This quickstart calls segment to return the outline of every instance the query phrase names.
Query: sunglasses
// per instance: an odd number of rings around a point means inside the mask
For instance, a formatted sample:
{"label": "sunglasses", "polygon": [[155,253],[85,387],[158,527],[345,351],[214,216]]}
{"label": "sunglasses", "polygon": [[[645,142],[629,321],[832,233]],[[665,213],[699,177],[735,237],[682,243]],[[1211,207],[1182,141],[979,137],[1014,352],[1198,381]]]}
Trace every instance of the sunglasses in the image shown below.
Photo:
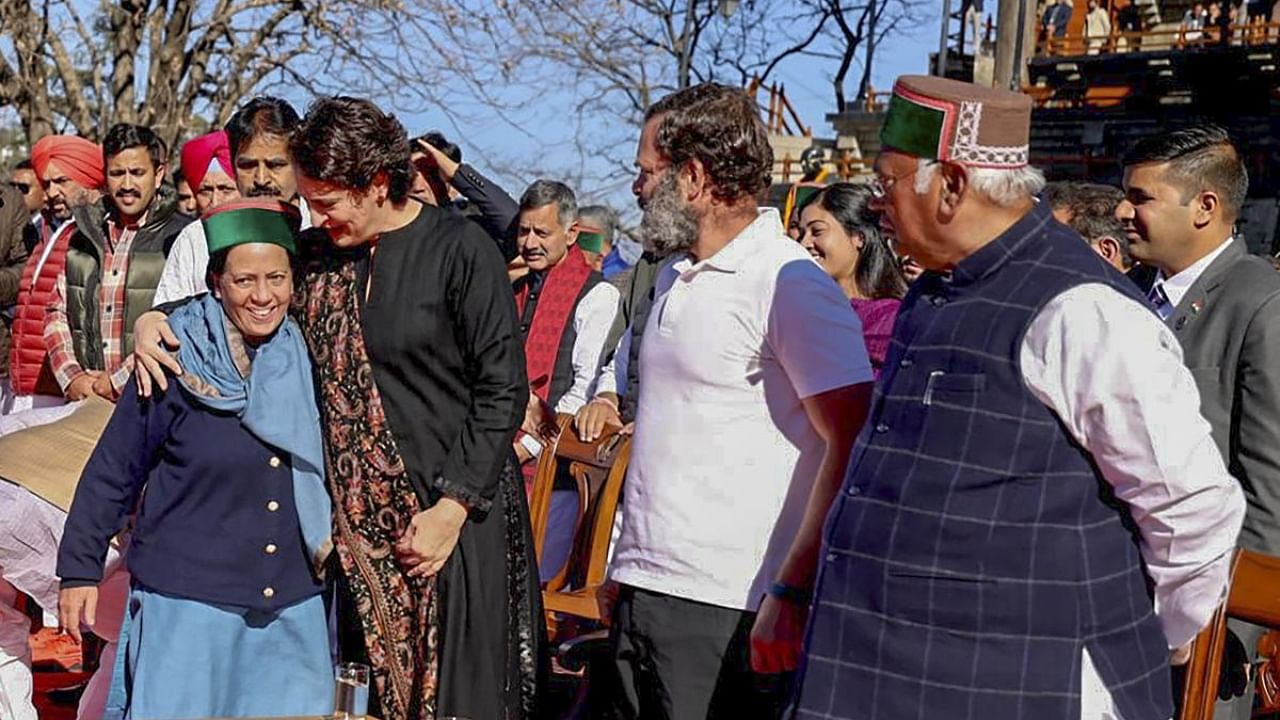
{"label": "sunglasses", "polygon": [[14,181],[10,181],[8,184],[18,190],[21,194],[26,195],[31,191],[32,186],[30,183],[26,183]]}

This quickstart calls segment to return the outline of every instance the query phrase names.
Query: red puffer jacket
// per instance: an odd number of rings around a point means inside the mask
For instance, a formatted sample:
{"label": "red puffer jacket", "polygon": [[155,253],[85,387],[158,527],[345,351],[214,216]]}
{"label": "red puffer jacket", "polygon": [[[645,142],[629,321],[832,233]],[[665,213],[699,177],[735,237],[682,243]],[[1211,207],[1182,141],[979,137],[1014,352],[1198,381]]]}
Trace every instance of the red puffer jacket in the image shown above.
{"label": "red puffer jacket", "polygon": [[[61,226],[55,234],[34,249],[24,267],[12,328],[10,356],[10,379],[14,392],[19,395],[39,394],[61,396],[62,392],[51,370],[43,337],[45,309],[53,300],[57,278],[63,273],[69,240],[74,231],[75,221],[68,221]],[[46,243],[53,244],[46,257]]]}

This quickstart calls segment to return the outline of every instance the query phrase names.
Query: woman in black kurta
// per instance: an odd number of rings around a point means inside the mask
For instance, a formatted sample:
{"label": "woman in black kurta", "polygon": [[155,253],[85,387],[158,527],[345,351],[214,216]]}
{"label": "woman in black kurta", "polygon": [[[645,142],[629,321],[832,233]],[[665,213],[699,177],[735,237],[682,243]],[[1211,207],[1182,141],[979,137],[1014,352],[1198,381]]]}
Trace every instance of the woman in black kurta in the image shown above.
{"label": "woman in black kurta", "polygon": [[408,198],[411,170],[408,136],[398,121],[366,100],[338,97],[317,100],[290,137],[290,153],[301,194],[307,201],[315,227],[293,310],[313,355],[326,441],[327,474],[334,507],[334,541],[350,605],[345,618],[357,620],[385,720],[414,720],[453,716],[479,720],[523,720],[534,715],[540,654],[541,614],[527,510],[510,446],[528,403],[523,356],[503,260],[491,239],[468,220]]}
{"label": "woman in black kurta", "polygon": [[[362,454],[381,466],[398,449],[407,483],[421,508],[431,507],[442,494],[463,501],[472,511],[450,560],[437,576],[435,613],[439,616],[438,664],[436,714],[481,719],[532,716],[542,628],[526,508],[519,478],[509,460],[512,436],[523,415],[523,362],[504,263],[494,244],[479,227],[454,213],[421,204],[416,217],[404,227],[381,234],[376,243],[338,253],[327,247],[306,270],[296,310],[312,349],[321,384],[337,513],[350,515],[362,505],[365,476],[349,470]],[[390,452],[374,447],[333,447],[365,432],[359,397],[378,393],[395,446]],[[379,656],[394,652],[383,628],[376,627],[379,610],[372,592],[356,590],[354,611],[344,615],[364,621],[364,642],[375,666]],[[372,387],[355,372],[348,396],[342,394],[343,378],[330,376],[348,366],[348,313],[356,311],[373,381]],[[365,550],[379,557],[404,529],[405,511],[383,539]],[[348,579],[367,562],[343,552],[341,520],[335,537]],[[381,688],[383,708],[395,703],[393,681]],[[324,248],[326,238],[321,234],[312,241]]]}

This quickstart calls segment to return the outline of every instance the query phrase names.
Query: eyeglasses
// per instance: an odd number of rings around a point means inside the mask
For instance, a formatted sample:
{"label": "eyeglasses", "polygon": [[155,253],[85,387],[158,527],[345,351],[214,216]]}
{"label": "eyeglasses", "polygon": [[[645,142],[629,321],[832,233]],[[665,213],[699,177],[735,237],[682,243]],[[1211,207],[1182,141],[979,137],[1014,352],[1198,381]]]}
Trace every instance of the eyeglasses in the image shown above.
{"label": "eyeglasses", "polygon": [[930,161],[923,164],[917,163],[915,167],[910,170],[895,176],[891,176],[882,178],[878,174],[870,180],[868,185],[874,199],[883,200],[896,184],[896,183],[913,175],[923,168],[936,164],[937,161]]}
{"label": "eyeglasses", "polygon": [[25,195],[29,193],[32,186],[30,183],[26,183],[14,181],[10,181],[8,184],[18,190],[21,194]]}

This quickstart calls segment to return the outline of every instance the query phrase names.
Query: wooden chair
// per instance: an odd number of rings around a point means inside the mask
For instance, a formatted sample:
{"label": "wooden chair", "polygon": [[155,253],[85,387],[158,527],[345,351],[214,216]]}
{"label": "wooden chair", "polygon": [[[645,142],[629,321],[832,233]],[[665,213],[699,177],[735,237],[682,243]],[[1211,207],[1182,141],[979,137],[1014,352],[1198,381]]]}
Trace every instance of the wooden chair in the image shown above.
{"label": "wooden chair", "polygon": [[556,475],[559,470],[559,461],[556,455],[560,438],[571,428],[573,417],[567,414],[558,414],[556,419],[557,423],[557,434],[552,444],[544,447],[537,464],[533,481],[530,486],[529,502],[530,520],[536,559],[541,567],[546,536],[551,496]]}
{"label": "wooden chair", "polygon": [[1211,720],[1218,691],[1219,677],[1228,618],[1234,618],[1270,628],[1280,628],[1280,558],[1243,550],[1238,550],[1233,562],[1232,579],[1228,599],[1214,615],[1209,625],[1195,639],[1191,658],[1187,664],[1179,720]]}
{"label": "wooden chair", "polygon": [[554,443],[543,450],[533,482],[530,505],[536,555],[542,563],[552,494],[557,479],[571,478],[579,498],[571,551],[564,567],[543,586],[543,601],[550,643],[553,650],[551,696],[562,696],[554,688],[567,688],[558,717],[569,720],[592,717],[591,708],[611,691],[592,680],[591,664],[607,661],[609,613],[611,588],[607,581],[607,567],[614,520],[629,460],[631,439],[610,428],[596,442],[584,443],[578,439],[569,415],[558,416],[559,433]]}
{"label": "wooden chair", "polygon": [[553,445],[545,449],[540,458],[533,484],[530,508],[536,555],[542,561],[552,494],[557,478],[570,477],[577,491],[578,503],[571,553],[563,568],[544,584],[543,598],[550,630],[556,623],[555,615],[568,615],[595,623],[607,624],[606,576],[608,555],[614,519],[629,459],[631,438],[610,429],[593,443],[580,442],[572,425],[572,416],[561,414],[558,418],[559,435]]}

